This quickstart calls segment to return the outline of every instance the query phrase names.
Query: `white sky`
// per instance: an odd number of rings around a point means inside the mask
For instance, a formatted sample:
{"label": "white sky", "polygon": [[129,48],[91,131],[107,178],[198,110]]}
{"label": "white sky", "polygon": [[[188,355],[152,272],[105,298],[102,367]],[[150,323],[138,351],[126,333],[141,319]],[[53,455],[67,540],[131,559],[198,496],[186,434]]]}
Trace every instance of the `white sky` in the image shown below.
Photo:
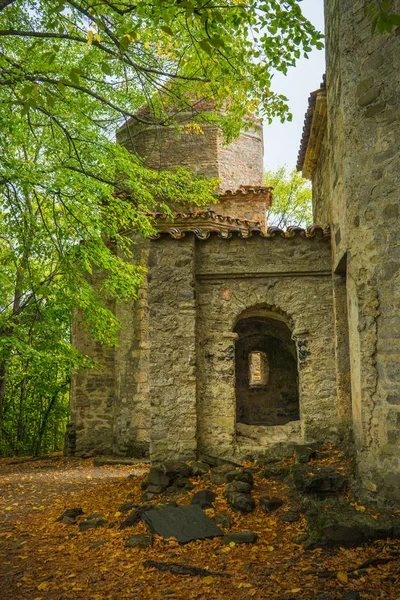
{"label": "white sky", "polygon": [[[265,123],[264,130],[264,165],[266,169],[274,169],[286,163],[290,169],[295,168],[301,138],[304,119],[308,104],[308,98],[311,91],[319,88],[325,69],[325,61],[324,50],[315,50],[310,54],[308,59],[300,59],[295,67],[291,68],[286,76],[279,73],[274,76],[272,84],[274,91],[285,95],[289,100],[289,106],[293,116],[293,121],[281,124],[278,118],[270,125]],[[302,12],[313,24],[320,31],[324,31],[323,0],[301,0]]]}

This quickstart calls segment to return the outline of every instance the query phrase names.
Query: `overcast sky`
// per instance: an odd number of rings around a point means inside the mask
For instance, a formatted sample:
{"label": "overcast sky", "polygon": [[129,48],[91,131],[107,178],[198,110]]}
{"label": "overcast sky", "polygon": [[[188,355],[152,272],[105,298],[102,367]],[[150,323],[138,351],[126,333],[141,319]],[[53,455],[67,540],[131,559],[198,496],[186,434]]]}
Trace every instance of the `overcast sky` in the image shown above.
{"label": "overcast sky", "polygon": [[[274,75],[273,84],[274,91],[284,94],[289,100],[289,106],[293,116],[293,121],[282,124],[276,119],[271,125],[265,124],[264,129],[264,164],[266,169],[274,169],[286,163],[291,169],[295,167],[302,133],[305,113],[307,109],[309,93],[320,86],[325,69],[325,59],[323,50],[313,50],[308,59],[302,59],[298,61],[297,66],[289,70],[287,76],[280,74]],[[323,14],[323,0],[301,0],[302,12],[313,24],[319,31],[323,31],[324,27]]]}

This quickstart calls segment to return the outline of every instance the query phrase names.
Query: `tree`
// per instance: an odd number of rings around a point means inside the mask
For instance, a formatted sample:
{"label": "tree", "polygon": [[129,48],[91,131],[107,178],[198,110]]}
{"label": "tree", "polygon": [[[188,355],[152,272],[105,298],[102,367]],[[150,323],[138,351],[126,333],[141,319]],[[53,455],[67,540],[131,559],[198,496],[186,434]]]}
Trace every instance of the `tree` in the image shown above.
{"label": "tree", "polygon": [[[33,436],[46,437],[46,424],[59,401],[65,403],[65,392],[72,370],[91,361],[80,355],[69,344],[69,324],[73,307],[80,309],[93,336],[104,343],[117,343],[118,322],[107,308],[106,299],[134,297],[143,276],[142,270],[125,259],[131,255],[131,241],[123,232],[131,229],[146,236],[153,231],[150,213],[158,204],[167,212],[169,203],[184,202],[199,204],[212,201],[216,182],[193,178],[186,171],[152,172],[138,158],[114,143],[115,130],[127,120],[160,126],[174,124],[177,114],[190,112],[193,119],[213,119],[221,126],[228,141],[237,134],[244,117],[255,112],[266,119],[290,117],[285,98],[270,88],[273,69],[285,72],[302,55],[307,55],[313,46],[322,47],[321,37],[303,16],[296,0],[239,3],[235,0],[224,0],[216,5],[204,0],[168,0],[136,3],[126,0],[4,0],[0,2],[0,262],[1,274],[0,321],[0,423],[10,451],[31,449]],[[101,290],[92,290],[84,275],[97,267],[107,274]],[[215,115],[200,112],[198,101],[204,98],[215,102]],[[29,424],[32,430],[29,436],[22,434]],[[118,256],[112,249],[118,244]]]}
{"label": "tree", "polygon": [[310,183],[295,170],[289,171],[286,164],[275,171],[267,171],[265,175],[265,183],[274,187],[272,208],[269,213],[269,225],[273,225],[285,229],[289,226],[295,226],[306,227],[312,224],[312,192]]}

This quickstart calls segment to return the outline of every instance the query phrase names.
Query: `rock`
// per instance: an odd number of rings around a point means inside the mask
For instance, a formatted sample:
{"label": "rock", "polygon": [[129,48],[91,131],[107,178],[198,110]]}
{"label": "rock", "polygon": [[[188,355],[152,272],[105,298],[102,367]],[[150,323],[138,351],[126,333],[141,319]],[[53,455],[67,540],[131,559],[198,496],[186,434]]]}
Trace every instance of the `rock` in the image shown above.
{"label": "rock", "polygon": [[101,516],[95,516],[89,519],[82,521],[79,523],[79,527],[80,531],[85,531],[92,528],[96,528],[105,527],[107,524],[107,520],[105,519],[100,515]]}
{"label": "rock", "polygon": [[57,523],[57,521],[61,521],[65,518],[69,518],[74,519],[78,516],[82,515],[83,514],[83,510],[79,507],[80,508],[73,508],[65,510],[56,520]]}
{"label": "rock", "polygon": [[132,513],[120,524],[119,529],[122,530],[126,528],[135,526],[138,522],[142,520],[143,515],[146,511],[154,509],[154,506],[150,504],[145,504],[137,509]]}
{"label": "rock", "polygon": [[227,500],[231,507],[243,513],[248,513],[252,512],[255,508],[255,502],[250,494],[245,494],[237,492],[233,492],[227,495]]}
{"label": "rock", "polygon": [[233,533],[227,534],[222,538],[221,542],[223,545],[227,545],[233,542],[236,544],[245,544],[249,543],[253,544],[257,541],[258,537],[256,534],[245,532],[239,533]]}
{"label": "rock", "polygon": [[232,481],[228,483],[227,483],[225,487],[225,491],[224,494],[225,496],[233,492],[238,492],[248,494],[250,493],[252,487],[251,484],[243,481]]}
{"label": "rock", "polygon": [[150,531],[158,534],[165,538],[175,537],[179,543],[186,543],[193,540],[211,538],[219,536],[223,536],[223,533],[207,515],[203,511],[199,505],[187,505],[189,506],[169,507],[159,510],[152,510],[148,511],[143,514],[143,519]]}
{"label": "rock", "polygon": [[216,515],[214,519],[215,524],[224,528],[225,529],[229,529],[231,526],[231,521],[228,514],[224,512]]}
{"label": "rock", "polygon": [[149,492],[145,492],[142,496],[140,500],[141,502],[145,502],[146,503],[154,499],[158,494]]}
{"label": "rock", "polygon": [[296,462],[304,464],[309,462],[312,459],[316,458],[317,454],[316,449],[312,446],[302,445],[294,446],[294,450],[296,458]]}
{"label": "rock", "polygon": [[283,478],[288,476],[290,471],[290,465],[283,464],[282,462],[277,462],[270,464],[266,465],[262,474],[266,478],[276,479]]}
{"label": "rock", "polygon": [[177,478],[175,481],[174,485],[179,489],[192,490],[195,486],[196,485],[192,484],[190,480],[186,478]]}
{"label": "rock", "polygon": [[359,592],[357,591],[352,591],[344,595],[343,598],[343,600],[361,600],[361,596]]}
{"label": "rock", "polygon": [[186,463],[182,461],[168,461],[162,464],[160,468],[163,468],[166,474],[170,476],[174,480],[177,478],[189,478],[192,474],[192,468]]}
{"label": "rock", "polygon": [[199,460],[207,464],[212,467],[214,467],[226,465],[230,465],[232,467],[230,468],[236,467],[240,467],[240,464],[232,460],[225,459],[205,454],[200,454],[199,456]]}
{"label": "rock", "polygon": [[267,465],[271,463],[276,463],[288,458],[292,457],[294,452],[295,444],[291,443],[286,443],[276,443],[269,446],[257,460],[257,463],[263,465]]}
{"label": "rock", "polygon": [[260,500],[260,505],[263,511],[263,512],[267,513],[276,511],[279,508],[284,504],[283,500],[277,497],[261,497]]}
{"label": "rock", "polygon": [[149,484],[148,481],[145,480],[140,483],[140,486],[142,490],[146,490],[147,489]]}
{"label": "rock", "polygon": [[316,507],[306,513],[307,524],[306,537],[304,549],[313,549],[320,546],[331,548],[337,546],[350,547],[356,547],[368,542],[372,542],[379,539],[400,537],[400,520],[389,515],[382,514],[376,521],[369,513],[357,511],[346,503],[342,502],[329,507]]}
{"label": "rock", "polygon": [[135,548],[137,547],[143,549],[150,547],[152,544],[152,535],[148,534],[137,534],[133,535],[126,539],[124,544],[125,548]]}
{"label": "rock", "polygon": [[91,513],[93,514],[89,514],[86,518],[87,520],[91,520],[96,519],[103,518],[103,515],[99,513]]}
{"label": "rock", "polygon": [[[161,493],[167,489],[171,482],[171,476],[164,472],[164,470],[160,467],[152,467],[149,473],[147,478],[149,486],[147,488],[150,493]],[[160,491],[152,491],[154,490],[162,490]]]}
{"label": "rock", "polygon": [[232,465],[228,464],[223,464],[225,465],[218,466],[211,469],[210,475],[210,479],[213,484],[218,485],[223,484],[227,482],[227,473],[232,471]]}
{"label": "rock", "polygon": [[[68,525],[76,525],[77,523],[76,518],[68,517],[69,516],[64,516],[63,518],[62,516],[61,522]],[[57,521],[59,520],[58,518]]]}
{"label": "rock", "polygon": [[251,471],[249,470],[244,470],[237,469],[233,470],[229,471],[231,472],[226,473],[226,478],[227,482],[239,481],[247,483],[252,487],[253,485],[253,475]]}
{"label": "rock", "polygon": [[130,511],[130,510],[138,508],[138,504],[134,502],[127,502],[118,508],[118,511],[122,513],[124,513]]}
{"label": "rock", "polygon": [[192,475],[195,476],[201,476],[209,472],[209,465],[203,462],[199,461],[194,461],[191,465]]}
{"label": "rock", "polygon": [[281,515],[280,520],[284,522],[288,522],[290,523],[294,522],[298,522],[300,517],[299,516],[298,514],[290,512],[288,512]]}
{"label": "rock", "polygon": [[297,490],[304,494],[316,496],[322,498],[338,494],[346,487],[347,480],[344,476],[340,475],[334,470],[328,467],[315,466],[311,469],[309,465],[305,464],[296,464],[293,469],[292,476],[294,484]]}
{"label": "rock", "polygon": [[198,504],[203,509],[213,508],[213,503],[216,498],[216,494],[210,490],[206,489],[197,492],[192,496],[191,504]]}

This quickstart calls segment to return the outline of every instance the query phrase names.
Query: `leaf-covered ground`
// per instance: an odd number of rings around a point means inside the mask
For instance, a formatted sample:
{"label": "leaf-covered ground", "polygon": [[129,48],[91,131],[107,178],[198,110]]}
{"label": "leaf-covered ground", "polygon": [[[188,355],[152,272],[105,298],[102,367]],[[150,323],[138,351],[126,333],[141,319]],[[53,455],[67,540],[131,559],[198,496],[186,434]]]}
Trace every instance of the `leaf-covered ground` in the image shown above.
{"label": "leaf-covered ground", "polygon": [[[223,496],[224,486],[212,487],[218,493],[214,509],[206,510],[210,518],[222,511],[229,513],[232,524],[230,532],[249,531],[259,535],[258,542],[252,545],[222,546],[220,538],[198,541],[182,546],[154,535],[153,547],[146,549],[125,549],[124,542],[131,534],[146,532],[142,523],[131,529],[119,530],[118,525],[126,516],[117,509],[127,501],[139,501],[143,493],[141,486],[148,470],[148,465],[94,467],[92,460],[66,459],[60,456],[50,460],[12,464],[10,459],[0,459],[0,508],[2,516],[0,527],[0,599],[6,600],[135,600],[172,598],[187,599],[203,599],[342,600],[348,598],[400,600],[400,564],[395,560],[358,571],[352,571],[365,561],[378,557],[388,557],[400,550],[400,542],[381,541],[362,548],[306,551],[293,540],[306,529],[304,517],[294,523],[282,522],[280,516],[291,508],[288,502],[274,514],[265,515],[258,506],[254,512],[246,516],[235,513],[228,506]],[[101,513],[113,526],[80,532],[77,526],[55,522],[65,508],[82,507],[84,514]],[[227,573],[232,577],[195,577],[176,575],[144,567],[143,562],[149,560],[177,562]],[[253,495],[256,500],[263,495],[287,497],[288,488],[285,484],[271,479],[267,480],[256,473]],[[177,498],[179,504],[188,504],[194,492],[206,486],[202,478],[192,478],[195,488]]]}

